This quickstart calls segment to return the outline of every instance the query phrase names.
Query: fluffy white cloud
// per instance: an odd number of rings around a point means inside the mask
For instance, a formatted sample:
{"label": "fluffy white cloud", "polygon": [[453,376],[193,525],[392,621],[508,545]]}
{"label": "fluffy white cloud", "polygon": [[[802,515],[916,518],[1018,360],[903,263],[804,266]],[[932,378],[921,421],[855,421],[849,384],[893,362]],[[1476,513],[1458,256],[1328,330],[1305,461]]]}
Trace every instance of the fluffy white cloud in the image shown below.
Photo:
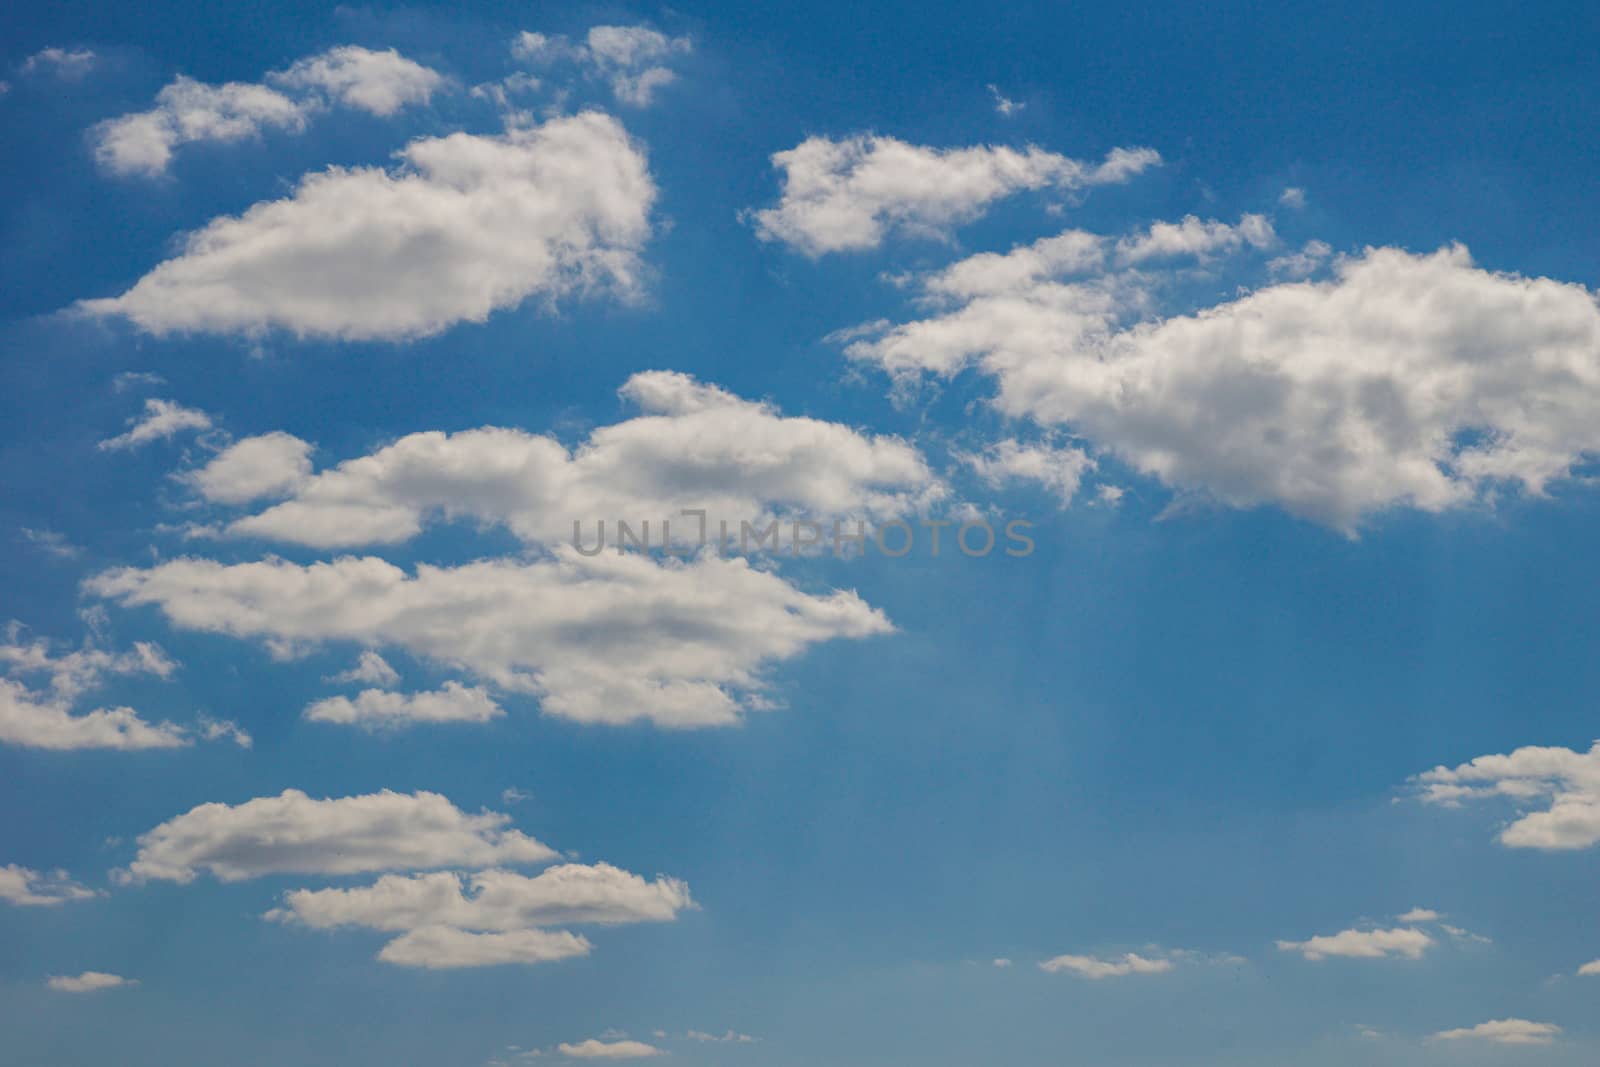
{"label": "fluffy white cloud", "polygon": [[[1350,533],[1370,513],[1402,505],[1434,512],[1479,501],[1504,484],[1538,494],[1600,448],[1600,303],[1582,286],[1484,271],[1458,246],[1422,256],[1387,247],[1337,261],[1331,281],[1277,284],[1193,315],[1124,321],[1149,307],[1154,295],[1142,276],[1123,272],[1070,282],[1040,275],[1049,266],[1015,270],[1005,285],[956,299],[930,317],[851,340],[847,352],[904,380],[977,368],[997,382],[995,403],[1002,413],[1070,431],[1163,483],[1240,508],[1270,503]],[[1037,247],[1020,261],[1037,263]]]}
{"label": "fluffy white cloud", "polygon": [[1437,911],[1420,907],[1411,909],[1397,917],[1398,922],[1410,924],[1421,923],[1437,921],[1440,917]]}
{"label": "fluffy white cloud", "polygon": [[242,504],[265,497],[286,495],[302,483],[311,473],[310,444],[285,432],[273,432],[237,441],[213,458],[206,466],[187,475],[187,480],[208,500],[228,504]]}
{"label": "fluffy white cloud", "polygon": [[694,906],[686,884],[666,877],[651,881],[603,863],[594,865],[564,864],[530,877],[502,870],[489,870],[466,876],[446,872],[409,876],[387,875],[368,887],[287,892],[283,906],[266,914],[268,919],[322,929],[357,927],[401,933],[380,952],[378,959],[401,965],[441,968],[542,962],[590,952],[587,938],[545,927],[574,924],[609,925],[672,921],[680,911]]}
{"label": "fluffy white cloud", "polygon": [[596,1059],[615,1060],[651,1057],[663,1054],[662,1050],[646,1043],[633,1040],[603,1041],[596,1039],[590,1039],[577,1043],[561,1043],[557,1050],[561,1055],[578,1059]]}
{"label": "fluffy white cloud", "polygon": [[694,907],[687,885],[667,877],[652,881],[604,863],[592,865],[566,864],[552,867],[532,877],[503,870],[487,870],[468,875],[438,872],[408,876],[386,875],[369,887],[292,891],[284,896],[284,906],[267,914],[270,919],[295,922],[317,929],[357,926],[384,931],[400,931],[437,926],[493,932],[557,925],[610,925],[672,921],[680,911]]}
{"label": "fluffy white cloud", "polygon": [[783,190],[778,206],[753,213],[757,232],[762,239],[783,241],[810,255],[875,248],[891,230],[937,235],[980,216],[992,202],[1021,191],[1048,188],[1066,190],[1124,181],[1161,160],[1151,149],[1116,149],[1096,166],[1030,146],[1025,149],[985,146],[941,150],[868,134],[838,140],[814,136],[791,149],[773,154],[772,163],[783,171]]}
{"label": "fluffy white cloud", "polygon": [[375,689],[364,690],[353,699],[342,696],[331,697],[312,704],[305,709],[304,717],[310,721],[355,725],[370,729],[396,728],[418,723],[483,723],[505,714],[485,690],[450,681],[439,690],[409,694]]}
{"label": "fluffy white cloud", "polygon": [[409,104],[427,104],[444,82],[443,77],[436,72],[402,56],[394,49],[375,51],[355,46],[339,46],[318,55],[301,59],[284,71],[268,75],[268,81],[291,89],[320,90],[345,105],[382,117],[391,116]]}
{"label": "fluffy white cloud", "polygon": [[435,334],[461,321],[480,322],[535,295],[550,301],[575,293],[607,289],[631,295],[639,286],[639,251],[650,232],[649,213],[656,194],[643,153],[610,115],[590,111],[492,137],[461,133],[415,140],[400,151],[397,169],[336,167],[303,176],[290,197],[257,204],[238,217],[218,217],[188,238],[181,253],[156,267],[121,296],[81,301],[78,308],[97,316],[123,316],[148,332],[258,332],[277,327],[299,336],[400,340]]}
{"label": "fluffy white cloud", "polygon": [[230,142],[254,137],[267,127],[299,133],[313,114],[333,101],[386,117],[408,104],[425,104],[444,81],[439,74],[399,55],[395,50],[375,51],[353,46],[343,46],[300,60],[286,70],[266,75],[268,84],[235,81],[215,86],[180,75],[157,94],[154,108],[101,122],[92,132],[97,159],[104,168],[118,175],[160,175],[168,169],[174,150],[184,144],[203,141]]}
{"label": "fluffy white cloud", "polygon": [[151,398],[145,401],[143,414],[130,422],[130,429],[123,434],[98,442],[99,449],[105,451],[128,450],[153,441],[168,439],[185,430],[207,430],[213,425],[208,414],[200,410],[185,408],[170,400]]}
{"label": "fluffy white cloud", "polygon": [[[664,519],[685,544],[700,542],[700,519],[680,514],[685,509],[704,510],[706,539],[715,540],[722,520],[737,538],[742,520],[754,522],[774,509],[810,517],[900,515],[936,500],[944,490],[916,449],[894,437],[870,437],[841,424],[781,415],[768,404],[747,401],[678,373],[654,371],[634,375],[620,390],[644,415],[598,429],[572,453],[552,437],[499,428],[410,434],[386,448],[302,480],[291,499],[227,525],[222,532],[327,547],[396,542],[413,537],[430,519],[469,518],[479,523],[503,524],[529,543],[570,543],[580,522],[586,546],[595,540],[600,520],[614,530],[619,519],[636,531],[649,521],[658,544]],[[230,449],[194,478],[203,490],[237,482],[211,473],[235,451]]]}
{"label": "fluffy white cloud", "polygon": [[676,74],[666,63],[693,50],[689,37],[670,37],[644,26],[607,26],[591,27],[581,45],[562,37],[523,31],[512,43],[512,52],[517,58],[541,66],[559,62],[575,62],[588,75],[605,81],[620,102],[641,107],[651,104],[656,91],[676,81]]}
{"label": "fluffy white cloud", "polygon": [[0,901],[19,906],[53,907],[71,901],[90,899],[96,896],[95,892],[74,882],[65,871],[40,872],[14,864],[0,866]]}
{"label": "fluffy white cloud", "polygon": [[125,881],[160,880],[189,883],[203,870],[226,882],[282,873],[346,874],[375,871],[543,863],[556,856],[550,848],[510,827],[510,816],[486,811],[475,815],[459,811],[446,797],[425,791],[409,795],[390,792],[318,800],[292,788],[275,797],[256,798],[236,806],[219,803],[202,804],[140,835],[137,857],[118,877]]}
{"label": "fluffy white cloud", "polygon": [[481,933],[446,927],[427,927],[407,932],[384,946],[378,957],[381,961],[401,966],[443,969],[550,962],[587,955],[593,948],[586,938],[569,932],[533,929],[496,933]]}
{"label": "fluffy white cloud", "polygon": [[1557,1025],[1512,1018],[1485,1022],[1472,1027],[1443,1031],[1434,1035],[1434,1040],[1480,1040],[1503,1045],[1548,1045],[1563,1032]]}
{"label": "fluffy white cloud", "polygon": [[888,620],[850,591],[812,596],[738,558],[658,563],[642,555],[605,553],[585,560],[570,546],[541,561],[488,560],[451,568],[418,565],[414,576],[379,558],[346,558],[303,566],[275,559],[232,566],[192,558],[90,578],[87,589],[130,605],[157,604],[176,626],[293,643],[336,641],[397,645],[412,653],[465,668],[507,690],[535,693],[548,713],[588,722],[621,723],[645,718],[671,728],[733,724],[749,708],[763,706],[760,671],[766,663],[794,657],[811,644],[833,638],[858,638],[890,631]]}
{"label": "fluffy white cloud", "polygon": [[50,750],[108,749],[133,750],[182,747],[189,743],[185,729],[168,722],[149,723],[128,707],[99,708],[80,715],[73,710],[78,697],[101,684],[107,675],[153,674],[164,679],[177,667],[155,644],[137,643],[132,652],[115,653],[89,648],[54,657],[44,642],[19,643],[17,627],[12,626],[0,646],[0,669],[9,674],[48,675],[49,689],[41,692],[11,678],[0,678],[0,743]]}
{"label": "fluffy white cloud", "polygon": [[1237,251],[1246,245],[1260,250],[1270,247],[1276,242],[1276,235],[1270,222],[1262,215],[1246,213],[1236,225],[1213,220],[1202,220],[1190,214],[1179,222],[1157,222],[1144,232],[1123,239],[1117,243],[1116,255],[1119,262],[1129,265],[1182,257],[1206,258],[1213,255]]}
{"label": "fluffy white cloud", "polygon": [[1580,967],[1577,973],[1580,976],[1600,976],[1600,958]]}
{"label": "fluffy white cloud", "polygon": [[1174,962],[1170,959],[1161,958],[1155,959],[1147,958],[1134,953],[1128,953],[1119,958],[1105,959],[1091,956],[1063,955],[1041,962],[1038,967],[1048,973],[1070,972],[1092,980],[1140,974],[1164,973],[1174,968]]}
{"label": "fluffy white cloud", "polygon": [[77,976],[51,976],[47,983],[49,988],[58,992],[75,993],[88,993],[137,984],[136,980],[128,979],[117,975],[101,972],[87,971]]}
{"label": "fluffy white cloud", "polygon": [[1301,942],[1278,940],[1277,947],[1283,951],[1300,952],[1306,960],[1319,961],[1329,957],[1375,959],[1398,956],[1413,959],[1419,958],[1436,943],[1427,933],[1411,928],[1365,930],[1350,929],[1331,935],[1320,935]]}
{"label": "fluffy white cloud", "polygon": [[1543,803],[1546,808],[1520,816],[1501,832],[1498,839],[1508,847],[1562,850],[1587,848],[1600,842],[1600,742],[1596,742],[1587,753],[1559,747],[1527,746],[1507,754],[1485,755],[1453,768],[1439,766],[1413,779],[1424,802],[1452,807],[1470,798],[1501,797],[1523,804]]}
{"label": "fluffy white cloud", "polygon": [[1064,508],[1076,494],[1085,474],[1095,467],[1093,459],[1080,449],[1053,445],[1047,443],[1026,445],[1011,439],[999,441],[981,454],[965,455],[960,458],[991,486],[997,487],[1011,481],[1029,481],[1037,483],[1058,497]]}

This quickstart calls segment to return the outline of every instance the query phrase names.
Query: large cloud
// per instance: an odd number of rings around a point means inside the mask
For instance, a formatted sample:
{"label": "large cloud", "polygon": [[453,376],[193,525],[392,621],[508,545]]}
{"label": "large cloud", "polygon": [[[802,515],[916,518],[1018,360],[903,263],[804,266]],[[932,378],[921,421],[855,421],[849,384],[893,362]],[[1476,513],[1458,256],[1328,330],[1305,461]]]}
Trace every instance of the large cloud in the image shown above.
{"label": "large cloud", "polygon": [[86,589],[129,605],[156,604],[176,626],[290,643],[345,641],[369,645],[389,644],[473,671],[504,689],[538,694],[546,711],[582,721],[618,723],[639,719],[680,727],[731,724],[748,708],[763,706],[761,670],[767,663],[796,656],[812,643],[839,637],[863,637],[892,629],[886,618],[849,591],[812,596],[741,559],[721,559],[707,553],[689,562],[659,562],[639,554],[605,553],[586,559],[570,546],[561,546],[550,559],[481,561],[454,568],[420,565],[413,576],[379,558],[345,558],[303,566],[279,560],[232,565],[185,558],[146,569],[126,568],[91,578]]}
{"label": "large cloud", "polygon": [[258,136],[264,128],[303,131],[311,115],[334,102],[384,117],[409,104],[425,104],[444,81],[438,73],[400,55],[396,50],[375,51],[355,46],[341,46],[296,62],[287,70],[267,75],[269,85],[236,81],[214,86],[181,75],[157,94],[154,108],[101,122],[91,133],[97,158],[104,168],[118,175],[158,175],[166,172],[175,149],[183,144],[204,141],[236,141]]}
{"label": "large cloud", "polygon": [[205,803],[140,835],[137,857],[119,876],[122,880],[192,882],[202,870],[228,882],[268,875],[290,873],[345,874],[376,871],[545,863],[556,855],[549,847],[508,826],[511,817],[493,812],[465,813],[441,795],[422,791],[411,795],[389,792],[318,800],[292,788],[275,797],[260,797],[235,806],[219,803]]}
{"label": "large cloud", "polygon": [[505,525],[529,543],[572,542],[576,521],[590,544],[600,522],[626,521],[635,532],[648,521],[658,539],[665,519],[688,544],[699,541],[701,519],[680,514],[685,509],[704,510],[707,539],[714,539],[723,520],[737,537],[742,520],[754,522],[775,509],[806,516],[895,516],[937,499],[943,489],[915,448],[895,438],[867,436],[841,424],[781,415],[775,410],[673,372],[646,372],[630,378],[620,392],[644,411],[643,416],[598,429],[573,453],[551,437],[500,428],[411,434],[370,455],[306,478],[306,444],[283,434],[241,441],[191,477],[203,495],[220,502],[240,502],[275,488],[294,491],[291,499],[226,525],[223,532],[332,548],[410,539],[432,518],[464,518]]}
{"label": "large cloud", "polygon": [[863,135],[837,140],[813,135],[792,149],[773,154],[772,163],[783,171],[783,190],[778,206],[753,213],[757,234],[764,239],[782,241],[811,256],[876,248],[891,230],[938,235],[980,216],[992,202],[1018,192],[1050,187],[1065,190],[1124,181],[1161,160],[1151,149],[1116,149],[1100,164],[1089,164],[1031,146],[1023,150],[988,146],[940,149],[910,144],[891,137]]}
{"label": "large cloud", "polygon": [[851,340],[847,352],[906,381],[927,374],[951,377],[972,366],[995,379],[1000,411],[1071,431],[1167,485],[1240,507],[1269,503],[1348,532],[1372,512],[1399,505],[1434,511],[1469,504],[1505,483],[1538,494],[1600,448],[1600,308],[1593,293],[1579,285],[1484,271],[1458,245],[1426,256],[1386,247],[1337,261],[1331,280],[1275,285],[1195,314],[1125,323],[1148,310],[1154,296],[1147,277],[1124,271],[1067,281],[1063,275],[1095,268],[1094,244],[1068,234],[1065,241],[956,265],[931,278],[927,298],[944,303],[931,316]]}
{"label": "large cloud", "polygon": [[1527,746],[1506,754],[1485,755],[1453,768],[1441,766],[1419,775],[1414,781],[1424,802],[1453,807],[1468,799],[1499,797],[1525,805],[1540,805],[1543,809],[1523,814],[1503,829],[1498,838],[1507,847],[1553,850],[1585,849],[1600,842],[1600,742],[1596,742],[1587,753],[1559,747]]}
{"label": "large cloud", "polygon": [[147,332],[257,332],[277,327],[297,335],[353,339],[405,339],[434,334],[462,321],[483,322],[491,313],[539,296],[552,301],[575,292],[607,288],[630,294],[639,285],[639,251],[650,232],[649,213],[656,193],[643,156],[615,118],[588,111],[493,137],[462,133],[416,140],[401,150],[398,169],[334,167],[304,176],[286,199],[259,203],[238,217],[219,217],[188,238],[180,255],[159,265],[121,296],[81,301],[78,307],[93,315],[126,317]]}

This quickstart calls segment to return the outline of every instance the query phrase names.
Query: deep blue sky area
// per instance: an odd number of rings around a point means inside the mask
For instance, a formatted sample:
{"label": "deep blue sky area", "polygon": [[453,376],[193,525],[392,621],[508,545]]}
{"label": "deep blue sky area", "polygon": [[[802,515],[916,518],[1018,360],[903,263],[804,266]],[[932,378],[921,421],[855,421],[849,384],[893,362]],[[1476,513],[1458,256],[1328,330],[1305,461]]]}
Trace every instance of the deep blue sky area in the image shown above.
{"label": "deep blue sky area", "polygon": [[[0,17],[0,617],[7,646],[121,652],[152,641],[178,666],[167,678],[108,672],[68,699],[72,716],[117,706],[185,728],[190,745],[139,751],[20,742],[19,710],[0,701],[0,867],[63,873],[84,899],[0,903],[0,1062],[19,1066],[456,1067],[621,1055],[636,1041],[672,1063],[761,1067],[1592,1064],[1600,1057],[1595,892],[1600,864],[1600,756],[1567,775],[1504,776],[1505,797],[1425,804],[1415,775],[1534,745],[1586,753],[1600,732],[1600,509],[1583,411],[1599,411],[1600,8],[1586,3],[650,5],[23,3]],[[312,443],[319,472],[418,432],[510,427],[576,447],[640,411],[617,391],[636,373],[676,370],[750,401],[918,449],[949,495],[937,506],[1033,522],[1031,556],[773,559],[755,565],[810,596],[853,589],[893,630],[802,642],[753,664],[760,697],[730,726],[584,721],[461,660],[379,638],[306,640],[292,650],[96,592],[97,575],[190,557],[232,564],[377,555],[403,568],[546,559],[552,547],[460,506],[412,536],[371,544],[182,534],[250,511],[201,501],[189,477],[232,443],[280,431]],[[1255,213],[1271,221],[1272,244],[1147,267],[1127,335],[1293,281],[1269,261],[1323,241],[1331,257],[1467,246],[1483,287],[1562,282],[1567,319],[1545,303],[1476,344],[1449,330],[1454,304],[1419,298],[1453,370],[1505,361],[1463,432],[1516,443],[1503,403],[1560,432],[1572,465],[1543,487],[1473,481],[1450,507],[1394,496],[1345,529],[1296,505],[1295,487],[1230,500],[1228,476],[1169,477],[1131,443],[1169,410],[1051,422],[1000,409],[1000,372],[978,368],[907,391],[829,336],[862,324],[936,318],[915,278],[1075,228],[1117,239],[1189,215],[1230,224]],[[126,293],[212,220],[295,195],[302,174],[386,166],[414,138],[499,136],[511,120],[478,87],[519,70],[509,42],[524,30],[581,43],[593,26],[645,26],[683,44],[649,106],[629,106],[579,64],[539,69],[527,124],[598,108],[625,126],[655,185],[635,294],[535,292],[421,337],[352,338],[239,326],[161,332],[77,305]],[[577,959],[477,967],[399,966],[374,958],[400,927],[319,929],[261,918],[292,890],[365,887],[397,865],[127,881],[149,831],[205,803],[236,806],[293,788],[318,799],[432,791],[468,814],[489,810],[578,862],[682,879],[696,902],[669,922],[580,926],[594,950]],[[758,231],[785,188],[773,156],[807,140],[870,134],[932,149],[1026,145],[1093,164],[1117,146],[1155,148],[1162,165],[1096,188],[1026,188],[858,249],[818,254]],[[148,110],[173,78],[252,83],[341,44],[390,49],[441,75],[430,99],[385,116],[328,103],[304,127],[179,144],[160,175],[113,174],[95,155],[101,122]],[[461,680],[492,693],[504,716],[373,731],[305,718],[365,644],[382,652],[414,692]],[[1085,449],[1096,464],[1070,501],[1035,480],[989,483],[962,459],[1010,438]],[[1570,801],[1598,828],[1555,847],[1515,847],[1517,820]],[[111,449],[155,397],[207,415],[210,424]],[[1279,942],[1416,930],[1427,948],[1316,953]],[[1571,327],[1573,372],[1525,403],[1547,338]],[[633,658],[613,622],[543,667]],[[1381,353],[1338,352],[1317,382],[1356,366],[1401,375]],[[90,971],[124,977],[121,987],[69,994],[47,982]],[[725,606],[658,625],[738,629]],[[198,736],[208,720],[237,723],[250,747]],[[48,703],[51,674],[0,673]],[[1430,444],[1389,444],[1374,479]],[[383,276],[383,256],[329,269]],[[39,55],[92,51],[80,68]],[[1328,260],[1310,285],[1338,286]],[[826,462],[820,443],[791,462]]]}

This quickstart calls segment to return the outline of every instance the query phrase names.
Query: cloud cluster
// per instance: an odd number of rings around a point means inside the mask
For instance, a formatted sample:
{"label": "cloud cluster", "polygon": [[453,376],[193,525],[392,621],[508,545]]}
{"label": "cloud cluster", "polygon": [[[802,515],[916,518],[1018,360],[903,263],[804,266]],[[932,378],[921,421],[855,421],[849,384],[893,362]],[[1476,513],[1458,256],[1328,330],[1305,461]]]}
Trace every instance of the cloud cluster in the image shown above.
{"label": "cloud cluster", "polygon": [[256,137],[265,128],[302,132],[311,116],[335,103],[385,117],[410,104],[426,104],[445,81],[438,73],[400,55],[396,50],[375,51],[355,46],[341,46],[298,61],[285,70],[266,75],[266,83],[234,82],[214,86],[181,75],[158,92],[154,108],[101,122],[91,133],[97,159],[106,170],[119,175],[161,175],[167,170],[175,149],[184,144],[205,141],[227,142]]}
{"label": "cloud cluster", "polygon": [[1097,263],[1095,244],[1072,232],[1003,256],[976,257],[932,276],[925,295],[938,304],[928,317],[853,336],[846,352],[904,381],[977,369],[995,382],[1000,412],[1069,431],[1173,489],[1237,507],[1271,504],[1351,534],[1370,514],[1399,505],[1436,512],[1481,501],[1503,485],[1538,495],[1600,449],[1600,303],[1584,286],[1479,269],[1460,245],[1425,256],[1385,247],[1339,259],[1328,281],[1277,284],[1193,314],[1162,318],[1149,315],[1156,293],[1138,272],[1114,271],[1067,279]]}
{"label": "cloud cluster", "polygon": [[308,445],[284,433],[240,441],[189,478],[203,496],[220,503],[238,503],[261,496],[291,493],[290,499],[226,525],[221,532],[328,548],[407,541],[434,519],[464,519],[506,526],[529,544],[572,543],[576,522],[592,537],[598,521],[627,521],[634,530],[648,520],[659,538],[662,520],[669,520],[684,543],[699,543],[700,520],[680,515],[684,509],[704,510],[709,539],[726,520],[737,535],[740,522],[791,510],[807,518],[901,515],[936,500],[943,490],[917,449],[895,438],[867,436],[839,423],[781,415],[769,404],[748,401],[682,374],[658,371],[633,375],[619,392],[642,411],[641,416],[597,429],[573,452],[551,437],[502,428],[410,434],[374,453],[309,476]]}
{"label": "cloud cluster", "polygon": [[255,334],[278,328],[300,337],[403,340],[435,334],[461,321],[478,322],[536,296],[552,302],[575,293],[607,290],[630,296],[641,284],[640,250],[650,232],[650,211],[656,193],[642,152],[613,117],[587,111],[489,137],[464,133],[414,140],[399,152],[399,167],[335,167],[305,175],[285,199],[258,203],[238,217],[219,217],[188,237],[179,255],[160,264],[120,296],[82,301],[77,306],[90,315],[123,317],[149,333],[199,332]]}
{"label": "cloud cluster", "polygon": [[562,36],[522,31],[512,43],[513,56],[540,68],[559,63],[574,63],[587,75],[605,82],[620,102],[639,107],[650,106],[657,91],[676,81],[676,73],[666,64],[692,51],[692,41],[688,36],[670,37],[644,26],[603,25],[590,28],[581,44]]}
{"label": "cloud cluster", "polygon": [[1050,188],[1066,191],[1096,185],[1120,183],[1161,161],[1153,149],[1115,149],[1100,164],[1089,164],[1031,146],[1021,150],[990,146],[944,149],[909,144],[891,137],[860,135],[839,140],[814,135],[791,149],[774,154],[772,161],[784,174],[779,205],[752,214],[758,236],[765,240],[780,240],[813,257],[832,252],[859,251],[877,247],[893,230],[941,237],[954,226],[976,219],[995,201],[1022,191]]}
{"label": "cloud cluster", "polygon": [[1454,807],[1467,800],[1498,797],[1526,805],[1543,805],[1542,809],[1521,815],[1502,830],[1498,840],[1507,847],[1553,850],[1584,849],[1600,843],[1600,740],[1587,753],[1560,747],[1527,746],[1506,754],[1485,755],[1453,768],[1441,766],[1417,776],[1413,781],[1425,803]]}
{"label": "cloud cluster", "polygon": [[89,647],[59,656],[53,655],[44,641],[20,642],[16,626],[11,626],[0,644],[0,672],[48,677],[48,688],[40,691],[10,677],[0,678],[0,744],[59,751],[86,749],[138,750],[182,747],[190,743],[185,729],[169,722],[149,723],[128,707],[99,708],[80,714],[74,710],[80,697],[101,684],[109,676],[149,674],[166,679],[177,667],[155,644],[136,643],[132,652],[115,653]]}
{"label": "cloud cluster", "polygon": [[745,561],[706,555],[688,562],[659,562],[637,554],[584,557],[565,545],[543,561],[487,560],[454,567],[418,566],[412,575],[379,558],[347,558],[301,566],[278,559],[233,565],[186,558],[144,569],[126,568],[97,575],[86,583],[87,591],[130,605],[157,605],[174,625],[296,645],[333,641],[398,646],[411,653],[470,671],[507,691],[534,693],[549,713],[586,722],[622,723],[643,718],[672,728],[732,724],[748,709],[763,707],[761,669],[827,639],[864,637],[890,631],[889,620],[850,591],[810,595]]}

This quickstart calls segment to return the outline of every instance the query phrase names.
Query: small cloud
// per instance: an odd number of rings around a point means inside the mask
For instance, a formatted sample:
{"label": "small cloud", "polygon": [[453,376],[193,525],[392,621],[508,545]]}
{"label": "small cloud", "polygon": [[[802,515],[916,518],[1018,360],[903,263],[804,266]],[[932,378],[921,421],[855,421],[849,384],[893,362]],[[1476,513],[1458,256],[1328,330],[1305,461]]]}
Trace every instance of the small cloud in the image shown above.
{"label": "small cloud", "polygon": [[993,966],[1000,969],[1009,968],[1013,965],[1013,960],[1006,958],[997,958],[992,961]]}
{"label": "small cloud", "polygon": [[231,740],[239,747],[247,749],[253,747],[253,738],[233,721],[217,720],[201,715],[199,722],[199,728],[202,738],[208,741]]}
{"label": "small cloud", "polygon": [[1089,956],[1065,955],[1041,962],[1038,966],[1047,973],[1072,972],[1088,979],[1095,980],[1139,974],[1151,974],[1162,973],[1172,970],[1174,963],[1169,959],[1150,959],[1131,952],[1119,958],[1106,959]]}
{"label": "small cloud", "polygon": [[53,976],[49,978],[47,984],[50,989],[60,992],[79,994],[96,992],[119,987],[137,985],[137,981],[108,973],[87,971],[77,976]]}
{"label": "small cloud", "polygon": [[1580,967],[1577,972],[1578,976],[1600,976],[1600,958]]}
{"label": "small cloud", "polygon": [[1286,187],[1279,196],[1279,204],[1294,209],[1301,209],[1306,206],[1307,198],[1304,189],[1299,187]]}
{"label": "small cloud", "polygon": [[119,393],[142,387],[163,385],[167,381],[160,375],[152,372],[126,371],[116,375],[112,383],[114,390]]}
{"label": "small cloud", "polygon": [[1025,104],[1005,97],[994,84],[989,84],[987,88],[994,101],[995,109],[1000,115],[1008,117],[1024,108]]}
{"label": "small cloud", "polygon": [[628,1040],[609,1042],[596,1039],[589,1039],[579,1043],[561,1043],[556,1050],[561,1054],[572,1058],[583,1059],[619,1060],[651,1057],[663,1054],[662,1050],[646,1043]]}
{"label": "small cloud", "polygon": [[1515,1018],[1483,1022],[1473,1027],[1443,1031],[1433,1035],[1433,1040],[1480,1040],[1503,1045],[1549,1045],[1563,1030],[1554,1024],[1532,1022]]}
{"label": "small cloud", "polygon": [[[752,1036],[729,1029],[724,1034],[720,1035],[694,1030],[687,1031],[685,1037],[690,1040],[705,1043],[727,1043],[744,1044],[753,1043],[757,1040]],[[665,1036],[658,1033],[658,1036]]]}
{"label": "small cloud", "polygon": [[501,793],[501,801],[505,804],[512,804],[521,803],[531,799],[531,794],[516,787],[508,787]]}
{"label": "small cloud", "polygon": [[48,47],[26,59],[20,69],[25,74],[50,73],[64,80],[76,80],[85,76],[96,66],[98,56],[91,49],[65,49],[57,47]]}
{"label": "small cloud", "polygon": [[81,550],[67,541],[61,533],[46,529],[33,529],[24,527],[19,530],[23,540],[49,555],[59,559],[71,559],[80,555]]}
{"label": "small cloud", "polygon": [[1410,924],[1437,921],[1441,915],[1435,910],[1417,907],[1398,916],[1397,921]]}
{"label": "small cloud", "polygon": [[170,400],[151,398],[146,400],[142,416],[129,420],[130,429],[121,435],[101,441],[98,447],[103,451],[132,449],[154,440],[168,439],[185,430],[207,430],[212,424],[210,417],[202,411],[186,408]]}
{"label": "small cloud", "polygon": [[1418,959],[1435,943],[1431,937],[1422,931],[1410,928],[1365,930],[1350,929],[1331,935],[1319,935],[1303,941],[1278,940],[1277,947],[1283,951],[1298,951],[1309,961],[1320,961],[1330,957],[1373,959],[1396,957]]}

